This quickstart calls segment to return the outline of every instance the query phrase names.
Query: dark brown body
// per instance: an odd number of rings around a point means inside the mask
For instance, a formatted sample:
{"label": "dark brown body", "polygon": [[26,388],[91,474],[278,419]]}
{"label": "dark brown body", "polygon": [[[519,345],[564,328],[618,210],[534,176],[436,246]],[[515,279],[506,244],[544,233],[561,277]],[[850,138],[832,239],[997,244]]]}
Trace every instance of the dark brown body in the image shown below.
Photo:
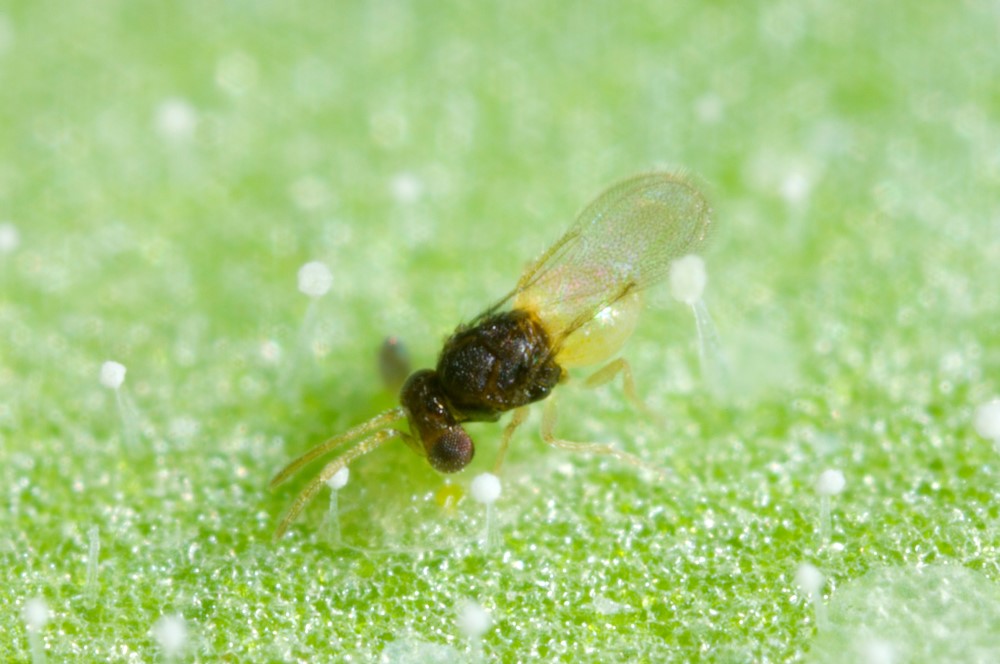
{"label": "dark brown body", "polygon": [[505,412],[545,398],[562,378],[563,370],[554,360],[549,338],[538,319],[524,310],[513,310],[484,316],[468,326],[462,326],[446,341],[435,370],[421,370],[410,376],[400,392],[400,401],[407,414],[413,435],[418,438],[431,465],[441,472],[455,472],[465,467],[474,456],[474,445],[460,423],[468,421],[495,421]]}

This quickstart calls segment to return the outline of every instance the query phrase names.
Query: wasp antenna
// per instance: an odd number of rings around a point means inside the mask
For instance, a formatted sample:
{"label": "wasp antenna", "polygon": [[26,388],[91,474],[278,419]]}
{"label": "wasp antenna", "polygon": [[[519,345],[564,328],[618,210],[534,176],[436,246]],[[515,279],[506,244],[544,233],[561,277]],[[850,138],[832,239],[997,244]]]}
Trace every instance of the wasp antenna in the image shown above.
{"label": "wasp antenna", "polygon": [[[395,429],[383,429],[364,439],[353,448],[345,452],[326,465],[317,476],[313,478],[297,496],[280,522],[275,532],[274,539],[279,539],[283,536],[291,524],[314,497],[332,477],[356,459],[372,451],[393,438],[406,436],[403,432]],[[363,426],[371,425],[375,420],[379,420],[394,411],[390,411],[371,420]]]}
{"label": "wasp antenna", "polygon": [[269,488],[273,489],[282,484],[306,465],[340,446],[405,417],[404,408],[398,407],[383,412],[363,423],[339,435],[333,437],[311,448],[305,453],[292,461],[274,476],[269,484]]}

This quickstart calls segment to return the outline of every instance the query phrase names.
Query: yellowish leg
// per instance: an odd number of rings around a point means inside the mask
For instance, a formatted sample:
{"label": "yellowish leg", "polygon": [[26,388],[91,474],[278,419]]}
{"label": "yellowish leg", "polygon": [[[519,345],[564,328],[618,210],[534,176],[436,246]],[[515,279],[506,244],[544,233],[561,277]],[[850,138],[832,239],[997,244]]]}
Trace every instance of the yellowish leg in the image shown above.
{"label": "yellowish leg", "polygon": [[662,476],[666,474],[664,469],[658,468],[644,461],[636,456],[623,451],[610,444],[573,442],[555,437],[554,431],[558,417],[555,400],[551,396],[543,411],[541,433],[543,440],[548,444],[563,450],[593,454],[609,455],[631,465],[651,470]]}
{"label": "yellowish leg", "polygon": [[325,466],[317,476],[313,478],[297,496],[280,522],[275,532],[274,539],[280,539],[285,533],[290,525],[327,482],[342,469],[359,457],[370,452],[391,439],[397,437],[406,437],[407,433],[393,429],[383,429],[366,438],[349,450],[336,458]]}
{"label": "yellowish leg", "polygon": [[500,470],[506,454],[512,436],[515,431],[526,419],[529,413],[528,407],[524,406],[515,410],[510,421],[504,429],[496,460],[493,471],[493,475],[499,475]]}
{"label": "yellowish leg", "polygon": [[655,415],[638,395],[636,388],[632,371],[629,363],[624,358],[619,358],[612,361],[585,379],[584,385],[591,388],[598,387],[613,381],[618,374],[622,374],[622,382],[624,394],[637,410],[652,419],[659,419]]}

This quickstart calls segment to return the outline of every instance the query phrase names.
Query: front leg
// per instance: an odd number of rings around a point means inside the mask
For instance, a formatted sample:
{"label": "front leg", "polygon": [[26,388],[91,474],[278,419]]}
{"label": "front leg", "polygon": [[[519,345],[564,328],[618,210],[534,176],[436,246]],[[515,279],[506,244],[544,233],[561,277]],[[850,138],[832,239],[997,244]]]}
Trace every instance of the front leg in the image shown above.
{"label": "front leg", "polygon": [[527,406],[523,406],[514,410],[511,420],[504,429],[501,442],[493,471],[493,475],[499,475],[510,441],[514,432],[526,419],[529,412]]}

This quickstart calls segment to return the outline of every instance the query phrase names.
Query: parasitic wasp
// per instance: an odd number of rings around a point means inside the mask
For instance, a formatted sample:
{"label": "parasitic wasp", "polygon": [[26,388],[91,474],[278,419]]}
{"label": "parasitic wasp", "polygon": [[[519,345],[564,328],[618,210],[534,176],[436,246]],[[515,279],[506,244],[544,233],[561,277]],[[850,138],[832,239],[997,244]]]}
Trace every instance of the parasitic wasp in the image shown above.
{"label": "parasitic wasp", "polygon": [[[528,405],[546,398],[567,377],[567,369],[608,363],[587,379],[589,385],[603,384],[622,374],[626,395],[638,404],[630,369],[624,359],[611,360],[635,330],[642,307],[641,292],[667,277],[672,262],[701,248],[711,228],[710,206],[698,189],[684,176],[654,172],[634,177],[613,185],[585,208],[568,231],[525,270],[514,289],[469,323],[460,325],[444,344],[435,368],[418,370],[408,377],[399,392],[399,405],[312,448],[282,469],[269,484],[276,488],[309,463],[355,440],[356,444],[328,463],[300,492],[277,527],[275,536],[280,538],[307,504],[340,469],[392,439],[402,439],[441,473],[452,473],[467,467],[474,455],[474,443],[463,427],[466,422],[498,420],[507,410],[514,413],[501,438],[496,468],[500,466],[514,430],[526,419]],[[542,436],[547,443],[565,449],[608,454],[641,465],[638,459],[609,445],[563,441],[554,436],[555,410],[549,406],[543,413]],[[408,428],[396,428],[405,419]]]}

